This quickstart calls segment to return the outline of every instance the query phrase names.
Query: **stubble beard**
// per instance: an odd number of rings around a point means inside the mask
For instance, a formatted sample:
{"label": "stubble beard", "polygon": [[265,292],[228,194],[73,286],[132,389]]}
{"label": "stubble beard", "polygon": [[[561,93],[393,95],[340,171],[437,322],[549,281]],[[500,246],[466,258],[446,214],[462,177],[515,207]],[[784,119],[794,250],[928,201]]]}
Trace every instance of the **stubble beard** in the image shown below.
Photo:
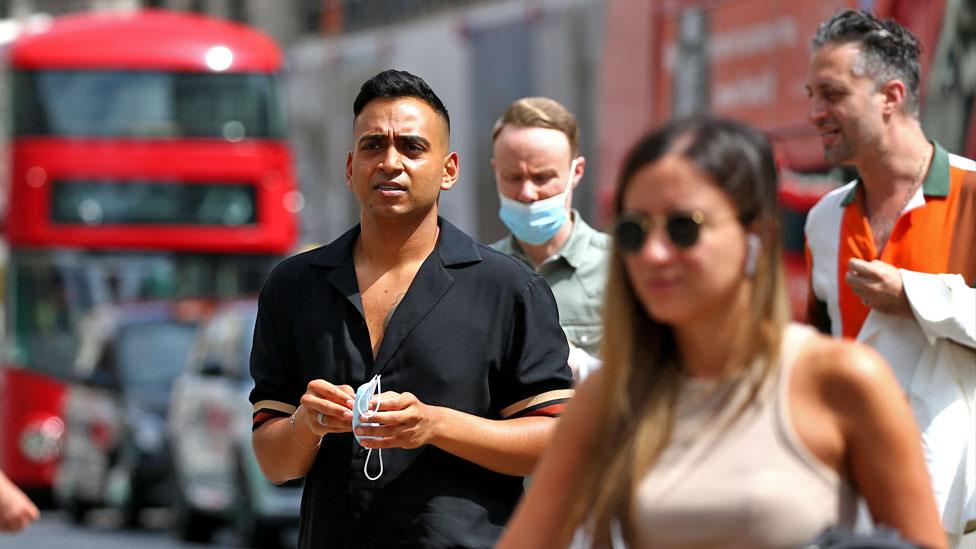
{"label": "stubble beard", "polygon": [[823,149],[825,159],[831,164],[840,165],[850,163],[850,160],[853,155],[851,148],[846,139],[841,136],[842,142],[836,144],[832,146],[825,146]]}
{"label": "stubble beard", "polygon": [[858,151],[863,149],[864,145],[871,145],[867,142],[867,137],[871,133],[863,131],[863,127],[856,123],[851,123],[845,128],[840,129],[835,143],[831,146],[823,146],[824,158],[829,162],[835,165],[853,165],[855,157]]}

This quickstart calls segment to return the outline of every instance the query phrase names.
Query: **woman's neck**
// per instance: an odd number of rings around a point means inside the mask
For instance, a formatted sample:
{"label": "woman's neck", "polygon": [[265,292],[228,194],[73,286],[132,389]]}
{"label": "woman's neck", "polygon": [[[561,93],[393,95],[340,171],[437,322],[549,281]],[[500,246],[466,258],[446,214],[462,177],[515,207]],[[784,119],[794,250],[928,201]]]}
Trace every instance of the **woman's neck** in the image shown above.
{"label": "woman's neck", "polygon": [[749,301],[751,283],[744,283],[728,302],[702,314],[687,322],[674,326],[674,334],[683,370],[689,377],[723,377],[732,373],[733,363],[743,341],[743,336],[749,328],[748,323]]}

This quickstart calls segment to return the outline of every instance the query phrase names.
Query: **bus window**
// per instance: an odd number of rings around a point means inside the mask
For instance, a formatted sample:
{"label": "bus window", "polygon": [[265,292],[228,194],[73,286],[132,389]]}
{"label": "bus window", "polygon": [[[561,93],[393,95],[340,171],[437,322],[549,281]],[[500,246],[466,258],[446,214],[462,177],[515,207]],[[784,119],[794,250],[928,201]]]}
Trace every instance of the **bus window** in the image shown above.
{"label": "bus window", "polygon": [[282,109],[278,100],[274,82],[271,76],[260,74],[225,74],[221,75],[188,73],[173,77],[175,117],[184,128],[184,137],[222,137],[229,141],[237,141],[246,137],[257,138],[282,138],[284,133]]}
{"label": "bus window", "polygon": [[282,112],[274,74],[226,74],[135,71],[50,70],[22,70],[14,72],[14,133],[18,136],[97,137],[104,138],[219,138],[237,142],[245,137],[281,139],[284,134]]}
{"label": "bus window", "polygon": [[232,226],[254,225],[257,221],[256,191],[254,185],[243,183],[206,183],[180,184],[176,182],[124,181],[56,180],[52,186],[52,219],[55,223],[92,225],[109,224],[134,225],[209,225]]}

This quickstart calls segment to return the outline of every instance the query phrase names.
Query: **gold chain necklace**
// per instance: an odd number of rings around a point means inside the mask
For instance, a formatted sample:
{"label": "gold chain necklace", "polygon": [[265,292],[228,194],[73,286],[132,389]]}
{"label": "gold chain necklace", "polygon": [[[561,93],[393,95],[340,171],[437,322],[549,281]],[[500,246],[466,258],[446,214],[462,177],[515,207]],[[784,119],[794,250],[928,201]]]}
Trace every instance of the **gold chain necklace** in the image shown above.
{"label": "gold chain necklace", "polygon": [[927,150],[920,163],[915,175],[914,180],[906,194],[900,209],[891,217],[888,216],[875,218],[868,214],[876,245],[880,256],[880,251],[884,249],[891,232],[893,228],[916,192],[921,183],[924,169],[928,162],[929,154]]}
{"label": "gold chain necklace", "polygon": [[929,156],[929,151],[926,151],[918,167],[912,183],[906,195],[902,205],[898,212],[899,217],[907,206],[916,192],[922,181],[922,176],[924,169],[928,162]]}

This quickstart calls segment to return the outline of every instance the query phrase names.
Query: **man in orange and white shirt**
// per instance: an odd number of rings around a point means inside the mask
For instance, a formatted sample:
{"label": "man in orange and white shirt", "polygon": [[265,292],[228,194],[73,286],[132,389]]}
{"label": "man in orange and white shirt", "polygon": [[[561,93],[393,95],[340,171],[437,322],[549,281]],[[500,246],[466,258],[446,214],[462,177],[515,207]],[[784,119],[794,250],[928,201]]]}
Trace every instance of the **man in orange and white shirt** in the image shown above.
{"label": "man in orange and white shirt", "polygon": [[839,337],[855,338],[872,346],[887,359],[907,394],[920,426],[927,460],[944,527],[953,546],[964,532],[976,528],[976,428],[976,288],[976,162],[948,153],[925,136],[918,121],[919,44],[909,31],[891,20],[882,21],[863,11],[848,9],[822,24],[814,38],[807,87],[811,102],[809,120],[817,128],[827,160],[856,168],[860,177],[826,195],[810,212],[806,226],[807,250],[811,281],[810,319]]}

